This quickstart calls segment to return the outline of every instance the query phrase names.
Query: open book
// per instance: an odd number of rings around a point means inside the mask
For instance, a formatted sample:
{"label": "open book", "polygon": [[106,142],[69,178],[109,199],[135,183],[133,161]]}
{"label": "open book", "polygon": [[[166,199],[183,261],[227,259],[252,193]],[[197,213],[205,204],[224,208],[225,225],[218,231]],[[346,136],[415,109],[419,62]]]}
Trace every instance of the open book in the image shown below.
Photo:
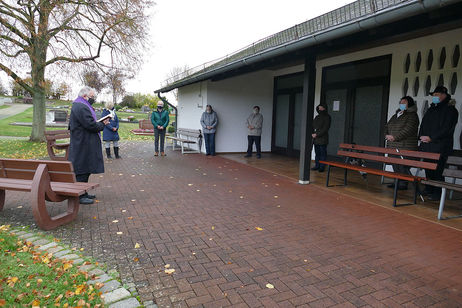
{"label": "open book", "polygon": [[109,118],[112,118],[112,116],[113,115],[109,114],[105,116],[100,118],[100,119],[97,120],[97,122],[101,122]]}

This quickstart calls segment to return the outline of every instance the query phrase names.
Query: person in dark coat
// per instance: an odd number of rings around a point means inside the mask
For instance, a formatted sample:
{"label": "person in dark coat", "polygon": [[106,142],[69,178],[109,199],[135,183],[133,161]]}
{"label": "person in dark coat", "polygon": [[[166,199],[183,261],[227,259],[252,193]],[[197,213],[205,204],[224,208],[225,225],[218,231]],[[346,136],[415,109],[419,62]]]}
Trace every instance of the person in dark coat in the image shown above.
{"label": "person in dark coat", "polygon": [[108,102],[105,104],[105,108],[102,113],[102,117],[108,115],[112,115],[108,125],[105,126],[103,132],[103,140],[105,143],[105,148],[108,159],[112,159],[110,147],[112,141],[114,150],[115,158],[117,159],[121,158],[119,154],[119,144],[118,142],[120,138],[118,133],[119,125],[119,120],[116,113],[114,109],[114,102]]}
{"label": "person in dark coat", "polygon": [[[104,165],[100,133],[109,122],[108,118],[102,122],[97,122],[95,111],[91,105],[95,102],[95,90],[89,87],[84,87],[79,93],[78,98],[73,102],[71,111],[69,124],[70,134],[69,161],[72,162],[77,182],[88,182],[90,174],[104,173]],[[97,196],[86,193],[80,196],[80,204],[92,204]]]}
{"label": "person in dark coat", "polygon": [[[418,150],[418,140],[419,118],[417,114],[417,107],[412,97],[406,96],[400,100],[398,109],[385,126],[385,138],[387,141],[387,147],[400,150],[411,150],[415,151]],[[410,174],[410,167],[401,165],[393,165],[394,172],[405,174]],[[398,186],[398,190],[406,190],[408,187],[408,182],[404,182],[400,180]],[[394,183],[388,185],[389,188],[394,188]]]}
{"label": "person in dark coat", "polygon": [[[446,87],[442,86],[437,86],[434,91],[430,93],[432,96],[432,103],[423,118],[419,133],[419,137],[421,142],[420,146],[420,150],[425,152],[440,153],[441,157],[436,170],[426,170],[426,177],[432,180],[444,181],[443,172],[447,159],[453,149],[453,138],[455,127],[458,121],[458,112],[456,108],[449,104],[451,97]],[[439,200],[441,192],[441,188],[426,185],[423,195],[429,195],[429,200]]]}
{"label": "person in dark coat", "polygon": [[215,139],[216,129],[218,122],[218,118],[217,113],[213,110],[211,105],[207,105],[206,110],[202,115],[200,121],[202,127],[202,131],[204,135],[205,144],[206,152],[206,156],[210,155],[214,156],[216,155],[215,150]]}
{"label": "person in dark coat", "polygon": [[153,111],[151,115],[151,122],[154,126],[155,146],[155,156],[159,156],[159,141],[160,143],[160,148],[161,156],[166,156],[164,149],[165,136],[167,127],[169,123],[169,114],[168,107],[164,108],[164,104],[163,101],[159,101],[157,105],[157,110]]}
{"label": "person in dark coat", "polygon": [[325,166],[318,161],[326,160],[327,156],[327,147],[329,139],[328,137],[328,133],[331,123],[331,118],[328,113],[327,106],[323,104],[319,104],[316,108],[318,114],[313,121],[313,131],[312,135],[315,152],[315,166],[310,170],[318,170],[318,172],[324,172]]}

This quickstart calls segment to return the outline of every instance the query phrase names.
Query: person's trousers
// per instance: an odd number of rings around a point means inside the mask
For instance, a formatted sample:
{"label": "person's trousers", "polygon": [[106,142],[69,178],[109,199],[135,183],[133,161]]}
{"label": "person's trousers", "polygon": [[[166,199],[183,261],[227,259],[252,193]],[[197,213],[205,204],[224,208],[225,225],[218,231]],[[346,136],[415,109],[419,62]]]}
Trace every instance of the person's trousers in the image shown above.
{"label": "person's trousers", "polygon": [[316,145],[315,143],[314,147],[315,151],[315,168],[317,168],[323,170],[324,170],[325,166],[324,164],[319,163],[319,161],[325,161],[327,157],[327,145]]}
{"label": "person's trousers", "polygon": [[247,154],[250,155],[252,154],[253,148],[253,144],[255,143],[256,148],[257,156],[261,156],[261,136],[254,136],[248,135],[248,145]]}
{"label": "person's trousers", "polygon": [[113,142],[113,147],[119,147],[119,142],[117,141],[105,141],[105,147],[106,149],[110,148],[111,142]]}
{"label": "person's trousers", "polygon": [[[444,181],[443,171],[447,161],[448,156],[441,156],[440,160],[438,161],[437,168],[436,170],[431,170],[425,169],[426,177],[430,180],[440,181]],[[426,185],[425,189],[430,192],[434,194],[438,194],[441,193],[441,188],[428,185]]]}
{"label": "person's trousers", "polygon": [[215,155],[215,133],[204,133],[204,137],[206,150],[206,154],[213,155]]}
{"label": "person's trousers", "polygon": [[[76,181],[79,182],[83,182],[88,183],[89,178],[90,174],[91,173],[86,173],[84,174],[76,174]],[[81,198],[87,197],[88,193],[83,193],[85,194],[78,196]]]}
{"label": "person's trousers", "polygon": [[155,152],[159,152],[159,138],[160,140],[160,152],[164,152],[165,134],[165,129],[161,130],[157,129],[154,130],[155,138]]}

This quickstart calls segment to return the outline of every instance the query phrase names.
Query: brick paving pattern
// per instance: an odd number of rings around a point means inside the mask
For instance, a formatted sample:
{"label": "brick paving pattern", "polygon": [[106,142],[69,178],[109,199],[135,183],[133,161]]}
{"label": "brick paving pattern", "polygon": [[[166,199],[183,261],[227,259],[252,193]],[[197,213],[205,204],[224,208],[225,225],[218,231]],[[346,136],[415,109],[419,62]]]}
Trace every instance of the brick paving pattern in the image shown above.
{"label": "brick paving pattern", "polygon": [[[107,163],[104,176],[92,175],[90,181],[102,183],[96,191],[99,202],[89,206],[82,206],[77,221],[49,233],[76,247],[83,247],[86,253],[118,270],[124,283],[134,282],[142,301],[154,301],[160,307],[360,307],[458,307],[462,306],[462,232],[374,205],[315,186],[301,186],[286,178],[222,158],[194,154],[190,155],[169,152],[167,157],[153,157],[151,143],[126,142],[121,145],[122,159]],[[7,192],[5,209],[0,215],[0,224],[14,222],[30,226],[34,222],[26,193]],[[166,263],[175,271],[171,276],[164,272]],[[59,205],[50,205],[50,211],[57,212]]]}

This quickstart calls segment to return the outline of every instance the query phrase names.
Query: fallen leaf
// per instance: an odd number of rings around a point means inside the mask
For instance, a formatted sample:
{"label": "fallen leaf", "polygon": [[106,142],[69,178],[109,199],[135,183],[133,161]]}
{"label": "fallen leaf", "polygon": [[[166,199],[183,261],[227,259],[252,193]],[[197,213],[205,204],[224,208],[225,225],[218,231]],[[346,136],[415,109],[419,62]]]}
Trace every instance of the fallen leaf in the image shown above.
{"label": "fallen leaf", "polygon": [[274,289],[274,285],[273,285],[269,283],[267,285],[266,283],[266,288],[270,289]]}
{"label": "fallen leaf", "polygon": [[132,220],[134,218],[130,216],[131,217],[126,218],[129,220]]}
{"label": "fallen leaf", "polygon": [[245,196],[240,196],[240,199],[243,199],[244,197]]}
{"label": "fallen leaf", "polygon": [[0,307],[2,307],[6,305],[6,300],[4,299],[0,299]]}
{"label": "fallen leaf", "polygon": [[188,186],[193,186],[193,184],[188,184]]}
{"label": "fallen leaf", "polygon": [[175,271],[175,269],[166,269],[164,272],[169,275],[173,274]]}
{"label": "fallen leaf", "polygon": [[[77,287],[75,291],[75,294],[78,295],[79,295],[84,291],[85,287],[85,285],[83,284],[78,286]],[[80,303],[79,306],[81,306]]]}
{"label": "fallen leaf", "polygon": [[80,248],[80,251],[84,251],[84,248]]}
{"label": "fallen leaf", "polygon": [[16,208],[20,209],[24,207],[23,206],[19,206]]}
{"label": "fallen leaf", "polygon": [[117,235],[122,235],[123,233],[124,232],[119,232],[121,231],[117,232]]}
{"label": "fallen leaf", "polygon": [[120,221],[118,220],[113,220],[112,223],[118,223]]}
{"label": "fallen leaf", "polygon": [[93,219],[97,219],[96,215],[95,217],[94,215]]}
{"label": "fallen leaf", "polygon": [[122,210],[122,213],[125,213],[126,211],[127,210]]}
{"label": "fallen leaf", "polygon": [[260,227],[255,227],[256,230],[261,231],[264,229]]}
{"label": "fallen leaf", "polygon": [[139,243],[136,243],[134,247],[136,249],[141,247]]}
{"label": "fallen leaf", "polygon": [[84,299],[82,299],[78,301],[78,306],[83,307],[85,304],[86,303]]}
{"label": "fallen leaf", "polygon": [[56,303],[60,302],[63,297],[63,294],[61,294],[57,297],[56,297],[54,301],[56,302],[54,303]]}
{"label": "fallen leaf", "polygon": [[136,199],[132,199],[131,202],[136,202]]}
{"label": "fallen leaf", "polygon": [[274,196],[275,199],[279,198],[277,197],[279,196]]}
{"label": "fallen leaf", "polygon": [[40,308],[40,301],[38,300],[34,300],[32,303],[32,308]]}
{"label": "fallen leaf", "polygon": [[134,262],[138,262],[139,260],[138,256],[137,258],[136,256],[133,260]]}
{"label": "fallen leaf", "polygon": [[215,226],[212,226],[211,229],[214,230],[215,228]]}
{"label": "fallen leaf", "polygon": [[141,189],[143,190],[140,190],[140,192],[144,192],[146,190]]}
{"label": "fallen leaf", "polygon": [[100,201],[96,199],[95,198],[95,203],[100,203]]}
{"label": "fallen leaf", "polygon": [[200,190],[198,189],[195,191],[200,192]]}

